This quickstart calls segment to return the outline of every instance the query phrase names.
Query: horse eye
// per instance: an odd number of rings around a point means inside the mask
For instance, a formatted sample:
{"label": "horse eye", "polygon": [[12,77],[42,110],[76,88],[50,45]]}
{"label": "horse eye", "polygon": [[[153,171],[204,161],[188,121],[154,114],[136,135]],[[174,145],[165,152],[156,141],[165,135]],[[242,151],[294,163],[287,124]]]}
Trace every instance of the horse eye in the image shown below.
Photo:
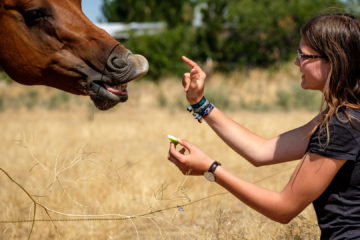
{"label": "horse eye", "polygon": [[43,9],[33,9],[35,10],[30,10],[26,12],[25,11],[24,18],[25,22],[28,26],[32,26],[39,22],[42,19],[48,16],[46,13],[47,12]]}

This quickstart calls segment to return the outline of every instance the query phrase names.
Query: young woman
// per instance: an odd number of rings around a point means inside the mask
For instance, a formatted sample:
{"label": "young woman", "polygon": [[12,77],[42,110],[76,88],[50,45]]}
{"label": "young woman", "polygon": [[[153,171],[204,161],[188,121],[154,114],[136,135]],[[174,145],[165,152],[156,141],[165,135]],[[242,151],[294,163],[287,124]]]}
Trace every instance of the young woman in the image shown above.
{"label": "young woman", "polygon": [[321,232],[321,239],[360,239],[360,73],[360,20],[347,14],[326,14],[311,19],[301,30],[301,39],[295,64],[299,67],[301,74],[301,85],[303,89],[318,90],[323,94],[323,110],[308,123],[271,139],[263,139],[230,119],[203,97],[203,92],[206,75],[196,63],[183,56],[183,60],[192,68],[189,73],[185,73],[182,81],[187,99],[191,105],[188,110],[193,111],[196,118],[200,121],[204,119],[225,143],[255,166],[260,166],[301,159],[290,180],[281,192],[274,192],[245,181],[233,175],[215,161],[189,142],[179,139],[182,149],[177,151],[174,144],[170,144],[168,159],[176,165],[184,174],[199,175],[205,174],[207,178],[221,185],[246,204],[266,216],[281,223],[287,223],[296,216],[309,204],[313,202]]}

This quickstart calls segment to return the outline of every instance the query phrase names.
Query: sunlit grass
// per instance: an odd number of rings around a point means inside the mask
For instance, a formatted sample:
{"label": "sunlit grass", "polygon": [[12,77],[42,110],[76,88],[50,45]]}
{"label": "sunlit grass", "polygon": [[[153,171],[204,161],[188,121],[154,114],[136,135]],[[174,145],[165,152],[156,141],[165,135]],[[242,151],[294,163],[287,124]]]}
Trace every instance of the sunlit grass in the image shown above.
{"label": "sunlit grass", "polygon": [[[37,201],[51,209],[66,214],[99,215],[112,213],[127,216],[135,216],[159,210],[164,210],[142,217],[118,221],[42,222],[36,222],[30,239],[201,239],[319,239],[319,233],[314,212],[311,206],[287,225],[278,224],[266,218],[249,208],[216,184],[207,182],[204,178],[183,176],[167,159],[169,142],[167,138],[168,134],[187,139],[199,147],[237,176],[275,191],[280,191],[287,182],[297,162],[259,168],[253,167],[224,144],[205,123],[198,124],[185,109],[186,103],[179,79],[174,78],[156,85],[148,82],[140,82],[129,84],[130,100],[107,112],[101,112],[89,106],[89,98],[70,95],[60,101],[57,108],[49,108],[42,104],[60,91],[43,87],[26,87],[16,84],[0,87],[1,96],[5,101],[0,116],[0,126],[2,130],[0,137],[1,168],[5,170],[31,194]],[[232,118],[262,136],[270,137],[305,123],[311,119],[316,113],[302,109],[284,111],[276,105],[278,90],[291,91],[285,85],[287,75],[289,85],[297,81],[290,74],[278,75],[259,73],[235,74],[225,81],[223,76],[214,75],[208,83],[206,92],[220,95],[213,101],[228,101],[224,111]],[[0,175],[0,206],[2,210],[0,220],[31,219],[32,201],[4,175]],[[0,224],[0,239],[27,239],[32,224]],[[29,108],[21,103],[19,96],[37,90],[37,104]],[[250,111],[241,107],[241,103],[273,103],[267,111]],[[38,209],[36,219],[49,219],[42,209]],[[19,102],[18,108],[7,105],[10,98]],[[52,219],[72,217],[51,212]]]}

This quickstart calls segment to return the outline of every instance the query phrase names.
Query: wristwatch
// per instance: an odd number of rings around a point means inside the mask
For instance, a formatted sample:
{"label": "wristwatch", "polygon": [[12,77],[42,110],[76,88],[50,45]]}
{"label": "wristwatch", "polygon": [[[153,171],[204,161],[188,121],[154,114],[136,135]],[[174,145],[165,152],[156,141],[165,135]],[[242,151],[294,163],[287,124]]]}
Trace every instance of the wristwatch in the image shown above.
{"label": "wristwatch", "polygon": [[222,165],[218,162],[216,161],[212,163],[207,172],[203,172],[205,173],[203,174],[206,179],[211,182],[215,182],[215,178],[214,173],[217,167]]}

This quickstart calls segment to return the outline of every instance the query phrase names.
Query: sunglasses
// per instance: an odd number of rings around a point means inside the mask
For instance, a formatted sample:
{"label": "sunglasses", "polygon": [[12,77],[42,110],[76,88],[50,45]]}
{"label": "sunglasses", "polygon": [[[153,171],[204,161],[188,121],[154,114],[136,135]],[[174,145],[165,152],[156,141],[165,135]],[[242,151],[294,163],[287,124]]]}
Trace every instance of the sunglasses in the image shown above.
{"label": "sunglasses", "polygon": [[297,59],[301,62],[302,62],[308,59],[313,59],[320,58],[327,59],[327,57],[319,55],[311,55],[303,54],[301,51],[301,49],[297,49]]}

